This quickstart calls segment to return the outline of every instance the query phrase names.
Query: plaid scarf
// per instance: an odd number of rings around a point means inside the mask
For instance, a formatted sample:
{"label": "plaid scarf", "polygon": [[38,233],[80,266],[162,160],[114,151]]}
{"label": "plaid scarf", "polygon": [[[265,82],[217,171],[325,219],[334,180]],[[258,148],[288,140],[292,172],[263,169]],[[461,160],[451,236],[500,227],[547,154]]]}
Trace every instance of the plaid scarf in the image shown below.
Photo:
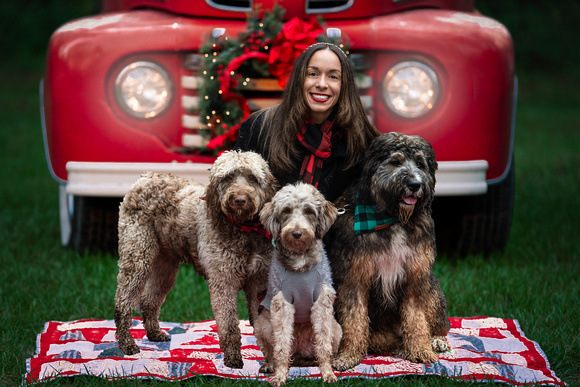
{"label": "plaid scarf", "polygon": [[[260,234],[264,236],[268,239],[273,241],[273,237],[265,228],[260,222],[244,221],[246,222],[241,223],[234,221],[231,217],[226,215],[227,220],[231,223],[236,227],[245,232],[255,232]],[[205,197],[200,197],[201,200],[205,200]]]}
{"label": "plaid scarf", "polygon": [[359,195],[357,191],[354,219],[354,229],[355,235],[359,235],[376,231],[386,228],[394,224],[399,222],[398,217],[390,217],[376,205],[364,205],[359,203]]}
{"label": "plaid scarf", "polygon": [[235,226],[241,230],[245,232],[255,232],[264,236],[271,241],[273,239],[272,235],[267,231],[263,225],[259,222],[246,221],[242,223],[236,222],[230,217],[226,216],[229,222],[230,222]]}
{"label": "plaid scarf", "polygon": [[307,120],[297,133],[297,138],[299,142],[308,152],[303,161],[299,177],[301,181],[311,184],[317,188],[320,177],[324,160],[331,156],[332,143],[334,139],[342,135],[337,131],[333,131],[334,123],[334,112],[321,124],[320,129],[308,115]]}

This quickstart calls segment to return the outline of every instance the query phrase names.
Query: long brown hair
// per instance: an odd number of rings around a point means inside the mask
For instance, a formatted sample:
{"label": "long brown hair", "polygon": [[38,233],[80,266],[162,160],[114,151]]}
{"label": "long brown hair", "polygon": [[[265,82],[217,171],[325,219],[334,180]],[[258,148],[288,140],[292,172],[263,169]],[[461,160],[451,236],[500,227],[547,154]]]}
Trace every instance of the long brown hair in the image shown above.
{"label": "long brown hair", "polygon": [[339,98],[334,108],[335,114],[335,124],[341,129],[343,136],[346,136],[348,161],[344,168],[348,169],[358,163],[372,139],[380,134],[369,122],[361,102],[355,82],[355,75],[351,62],[343,51],[337,45],[326,43],[316,43],[307,48],[300,56],[295,63],[280,104],[263,110],[257,113],[263,115],[262,126],[259,136],[264,136],[262,144],[268,144],[267,157],[273,171],[290,173],[296,167],[291,160],[300,153],[296,140],[296,136],[299,129],[304,123],[308,114],[308,107],[304,98],[303,87],[307,73],[308,65],[313,54],[320,50],[331,50],[336,54],[341,64],[341,90]]}

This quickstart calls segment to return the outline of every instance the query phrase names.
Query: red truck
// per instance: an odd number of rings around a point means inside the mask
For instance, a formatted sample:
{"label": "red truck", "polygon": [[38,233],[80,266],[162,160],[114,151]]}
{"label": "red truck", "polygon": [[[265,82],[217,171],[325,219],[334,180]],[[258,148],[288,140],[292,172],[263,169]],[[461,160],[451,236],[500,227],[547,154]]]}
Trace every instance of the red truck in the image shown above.
{"label": "red truck", "polygon": [[[212,139],[211,117],[200,111],[204,82],[208,82],[202,47],[213,39],[228,37],[234,40],[248,29],[248,14],[284,8],[283,22],[321,17],[325,35],[348,39],[350,57],[355,67],[361,99],[372,122],[382,132],[396,131],[421,136],[433,144],[439,164],[434,211],[439,248],[455,254],[490,253],[504,250],[510,232],[514,195],[513,147],[517,90],[512,39],[507,29],[500,23],[478,13],[473,0],[104,0],[101,14],[66,23],[54,32],[49,43],[45,73],[41,86],[41,104],[44,140],[50,173],[60,186],[61,243],[80,251],[89,248],[115,249],[118,203],[143,170],[170,172],[207,182],[208,170],[216,156],[202,148]],[[282,89],[275,79],[255,79],[250,86],[236,92],[253,111],[279,102]]]}

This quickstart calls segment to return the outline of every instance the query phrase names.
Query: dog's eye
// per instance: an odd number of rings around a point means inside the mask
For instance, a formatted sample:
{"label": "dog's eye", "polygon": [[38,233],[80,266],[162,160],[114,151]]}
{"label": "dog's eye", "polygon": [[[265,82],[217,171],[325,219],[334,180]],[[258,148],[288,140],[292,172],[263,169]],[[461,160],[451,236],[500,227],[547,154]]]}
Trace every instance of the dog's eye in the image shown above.
{"label": "dog's eye", "polygon": [[401,166],[401,162],[400,161],[396,159],[393,159],[389,161],[389,164],[392,166],[397,167]]}
{"label": "dog's eye", "polygon": [[251,183],[257,183],[258,180],[257,180],[256,176],[252,175],[248,175],[247,180]]}
{"label": "dog's eye", "polygon": [[281,212],[283,214],[290,214],[291,212],[291,208],[289,207],[284,207]]}
{"label": "dog's eye", "polygon": [[314,209],[310,208],[305,208],[304,210],[304,214],[307,215],[314,215],[316,214]]}
{"label": "dog's eye", "polygon": [[423,162],[419,161],[417,162],[416,163],[417,167],[420,169],[424,169],[426,165]]}

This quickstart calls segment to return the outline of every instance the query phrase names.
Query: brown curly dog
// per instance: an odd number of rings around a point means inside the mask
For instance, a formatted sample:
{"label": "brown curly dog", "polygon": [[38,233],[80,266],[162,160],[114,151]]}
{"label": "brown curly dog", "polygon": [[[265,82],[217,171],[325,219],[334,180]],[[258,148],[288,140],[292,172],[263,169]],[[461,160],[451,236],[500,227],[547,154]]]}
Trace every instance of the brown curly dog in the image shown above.
{"label": "brown curly dog", "polygon": [[198,273],[204,277],[208,285],[213,313],[216,319],[221,348],[225,356],[225,365],[232,368],[243,368],[237,302],[237,296],[240,289],[245,292],[250,321],[254,321],[258,312],[258,292],[266,288],[273,247],[270,240],[259,232],[258,215],[264,204],[274,196],[277,184],[266,162],[257,153],[231,151],[221,155],[212,166],[207,187],[195,181],[175,176],[146,172],[134,184],[121,204],[119,215],[119,264],[118,285],[115,298],[115,320],[119,345],[125,355],[138,353],[139,349],[129,331],[132,324],[132,309],[140,308],[149,341],[161,342],[171,340],[159,327],[159,311],[168,293],[174,286],[180,263],[191,263]]}

